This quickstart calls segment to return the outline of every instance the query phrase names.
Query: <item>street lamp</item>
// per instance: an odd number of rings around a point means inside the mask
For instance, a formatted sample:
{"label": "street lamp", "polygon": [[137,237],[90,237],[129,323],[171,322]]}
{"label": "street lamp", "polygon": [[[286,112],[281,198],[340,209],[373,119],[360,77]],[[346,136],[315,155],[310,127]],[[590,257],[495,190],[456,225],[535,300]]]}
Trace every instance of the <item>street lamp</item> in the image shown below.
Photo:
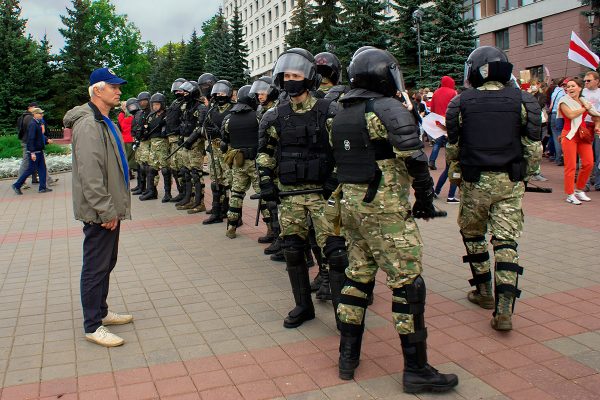
{"label": "street lamp", "polygon": [[593,34],[595,18],[596,15],[594,11],[591,11],[586,13],[587,18],[590,29],[590,45],[593,38]]}
{"label": "street lamp", "polygon": [[416,25],[417,33],[418,56],[419,74],[420,79],[422,77],[421,56],[421,47],[420,26],[424,15],[424,11],[420,8],[418,8],[413,12],[412,17]]}

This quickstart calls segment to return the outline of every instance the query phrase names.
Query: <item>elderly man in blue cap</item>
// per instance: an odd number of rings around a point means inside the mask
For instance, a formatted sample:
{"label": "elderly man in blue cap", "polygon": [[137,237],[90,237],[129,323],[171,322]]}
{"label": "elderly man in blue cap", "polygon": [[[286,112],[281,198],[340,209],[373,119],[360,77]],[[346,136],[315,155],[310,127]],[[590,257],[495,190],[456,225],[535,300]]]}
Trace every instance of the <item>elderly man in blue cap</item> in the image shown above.
{"label": "elderly man in blue cap", "polygon": [[110,275],[117,261],[120,221],[131,218],[130,211],[131,201],[130,196],[128,166],[123,141],[117,126],[109,118],[109,113],[112,108],[120,105],[121,85],[126,84],[125,80],[117,76],[109,68],[101,68],[93,71],[90,76],[89,89],[90,101],[67,112],[64,118],[64,126],[73,129],[72,144],[72,188],[73,208],[76,219],[84,222],[83,261],[80,286],[86,339],[94,343],[107,347],[119,346],[123,344],[123,339],[109,331],[105,326],[125,324],[133,320],[132,315],[121,315],[109,310],[106,300],[108,295]]}

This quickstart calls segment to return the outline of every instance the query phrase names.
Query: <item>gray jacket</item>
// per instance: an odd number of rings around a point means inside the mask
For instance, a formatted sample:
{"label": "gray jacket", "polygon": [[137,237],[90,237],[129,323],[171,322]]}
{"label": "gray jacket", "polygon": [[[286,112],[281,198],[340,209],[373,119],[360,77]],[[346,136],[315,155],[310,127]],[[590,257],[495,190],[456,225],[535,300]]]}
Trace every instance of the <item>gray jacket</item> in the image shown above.
{"label": "gray jacket", "polygon": [[[103,223],[111,221],[116,217],[120,220],[131,219],[131,201],[129,188],[124,179],[124,172],[120,157],[117,143],[107,124],[103,121],[102,116],[97,107],[90,102],[72,109],[67,112],[63,120],[64,126],[73,129],[72,140],[72,193],[74,214],[76,219],[88,223]],[[124,147],[120,133],[119,139]]]}

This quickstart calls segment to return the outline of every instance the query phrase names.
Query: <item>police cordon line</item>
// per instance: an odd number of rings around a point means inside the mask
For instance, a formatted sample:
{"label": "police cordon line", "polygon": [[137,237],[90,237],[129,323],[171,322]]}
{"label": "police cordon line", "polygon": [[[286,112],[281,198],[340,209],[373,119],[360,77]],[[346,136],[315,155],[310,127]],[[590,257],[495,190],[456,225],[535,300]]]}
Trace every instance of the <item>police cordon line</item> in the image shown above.
{"label": "police cordon line", "polygon": [[[206,72],[195,81],[179,78],[171,85],[176,99],[167,107],[163,94],[143,92],[126,102],[127,110],[134,115],[132,129],[136,142],[138,184],[131,192],[144,200],[157,199],[158,172],[162,172],[164,187],[163,203],[174,202],[177,209],[211,214],[202,224],[226,223],[225,236],[234,239],[242,220],[243,201],[251,184],[259,201],[256,224],[261,214],[268,232],[257,241],[270,244],[264,251],[278,261],[285,261],[295,304],[282,323],[287,328],[295,328],[316,317],[311,292],[320,300],[331,301],[340,335],[339,378],[351,380],[359,363],[367,308],[372,302],[377,270],[384,269],[393,297],[391,311],[404,356],[403,389],[408,393],[449,391],[458,384],[458,376],[439,372],[428,363],[425,311],[426,288],[422,273],[423,243],[415,220],[447,216],[444,210],[435,209],[433,183],[419,128],[420,116],[407,95],[398,61],[387,51],[367,46],[357,49],[347,69],[350,86],[341,84],[342,65],[334,54],[326,52],[315,55],[302,48],[290,48],[278,57],[270,77],[264,76],[238,90],[236,103],[231,83]],[[450,181],[459,185],[462,193],[458,222],[467,255],[462,260],[470,266],[473,290],[466,297],[481,308],[492,310],[491,328],[501,331],[511,331],[515,300],[519,297],[518,278],[524,271],[518,263],[517,240],[523,228],[522,201],[528,178],[538,172],[541,158],[541,110],[535,98],[510,84],[512,66],[502,50],[485,45],[474,50],[465,62],[465,90],[450,101],[446,114],[447,154]],[[208,153],[212,198],[211,210],[205,210],[203,166]],[[315,258],[320,269],[316,278],[310,283],[308,268]],[[487,233],[492,238],[494,270],[488,248]],[[172,180],[176,182],[177,195],[171,195]],[[416,201],[408,202],[411,191]]]}

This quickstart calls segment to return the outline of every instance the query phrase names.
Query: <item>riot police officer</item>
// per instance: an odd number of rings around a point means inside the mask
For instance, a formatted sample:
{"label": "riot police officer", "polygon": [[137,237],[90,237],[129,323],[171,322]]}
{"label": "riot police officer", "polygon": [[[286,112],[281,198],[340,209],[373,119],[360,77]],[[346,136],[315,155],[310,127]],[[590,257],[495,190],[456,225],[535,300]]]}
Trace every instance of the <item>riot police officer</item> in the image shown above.
{"label": "riot police officer", "polygon": [[158,198],[158,194],[156,187],[159,180],[158,171],[166,166],[166,158],[168,154],[169,146],[165,131],[165,107],[166,97],[161,93],[156,93],[150,98],[151,112],[147,117],[146,131],[145,136],[149,138],[150,142],[150,147],[147,176],[146,192],[140,196],[140,200],[144,201]]}
{"label": "riot police officer", "polygon": [[277,60],[273,71],[275,85],[289,95],[290,101],[279,105],[265,113],[260,124],[257,164],[259,173],[261,196],[265,201],[277,201],[279,196],[281,204],[279,219],[287,269],[296,305],[284,320],[284,328],[298,327],[305,321],[313,319],[315,315],[311,296],[305,248],[308,231],[307,217],[311,217],[316,233],[316,240],[320,247],[324,247],[328,237],[333,235],[333,226],[324,216],[326,199],[337,186],[337,182],[332,178],[333,160],[326,129],[326,121],[330,113],[330,101],[313,97],[310,93],[316,89],[318,78],[312,54],[304,49],[292,48],[283,53]]}
{"label": "riot police officer", "polygon": [[209,157],[210,157],[209,164],[211,183],[211,189],[213,197],[211,211],[211,216],[202,223],[204,224],[221,223],[226,216],[228,204],[227,190],[231,187],[231,181],[229,169],[225,163],[223,157],[220,147],[221,135],[221,128],[224,118],[231,113],[232,103],[233,88],[230,82],[226,80],[219,80],[212,86],[211,93],[211,101],[213,102],[207,114],[207,120],[205,126],[205,130],[209,143],[208,148],[210,152]]}
{"label": "riot police officer", "polygon": [[[428,364],[426,348],[427,331],[424,324],[425,285],[422,275],[422,241],[414,218],[428,219],[434,217],[433,196],[433,181],[429,173],[426,155],[419,137],[419,130],[411,113],[393,96],[403,89],[402,77],[396,59],[386,51],[378,49],[368,49],[356,56],[349,66],[349,75],[352,88],[340,101],[342,105],[332,122],[332,141],[338,179],[342,186],[344,200],[341,206],[342,219],[348,244],[350,264],[346,270],[346,278],[337,311],[341,326],[339,376],[343,379],[352,379],[359,360],[368,296],[373,290],[377,269],[382,268],[387,274],[387,284],[393,292],[392,313],[395,327],[400,336],[404,359],[403,387],[406,392],[437,391],[449,390],[459,383],[455,374],[441,374]],[[411,181],[416,200],[412,210],[408,200]]]}
{"label": "riot police officer", "polygon": [[137,99],[141,110],[135,114],[132,124],[132,136],[134,137],[136,150],[135,151],[135,159],[138,164],[137,186],[131,189],[133,195],[140,195],[146,191],[146,178],[148,166],[148,157],[150,148],[150,144],[148,139],[144,137],[144,127],[146,124],[146,119],[150,112],[150,106],[149,102],[151,97],[149,92],[143,91],[138,94]]}
{"label": "riot police officer", "polygon": [[[541,157],[542,147],[540,142],[541,112],[539,104],[533,96],[508,84],[510,80],[513,67],[502,50],[491,46],[482,46],[473,51],[467,59],[465,67],[465,84],[471,88],[456,96],[449,104],[446,116],[448,134],[447,159],[450,163],[449,177],[453,183],[460,184],[461,196],[458,223],[467,254],[462,260],[469,263],[473,277],[469,282],[476,289],[468,293],[468,300],[486,309],[494,309],[491,325],[496,330],[507,331],[512,329],[511,317],[516,299],[520,293],[518,289],[518,275],[523,274],[523,267],[518,264],[517,240],[522,230],[522,199],[525,189],[524,181],[538,170]],[[495,258],[494,287],[486,238],[489,229]]]}
{"label": "riot police officer", "polygon": [[322,78],[320,85],[314,96],[329,99],[336,101],[345,93],[349,91],[349,87],[341,84],[342,76],[341,74],[342,68],[340,61],[333,53],[327,52],[322,52],[315,55],[315,62],[317,71]]}
{"label": "riot police officer", "polygon": [[[171,87],[171,91],[175,97],[174,101],[170,105],[166,110],[165,123],[165,129],[169,146],[169,153],[172,153],[178,147],[180,124],[184,95],[184,91],[180,90],[181,85],[187,81],[183,78],[177,78],[173,83]],[[161,168],[161,172],[163,175],[165,195],[161,201],[164,203],[169,202],[178,202],[182,200],[184,196],[184,190],[180,182],[179,173],[180,166],[176,166],[177,157],[173,154],[165,167]],[[171,193],[171,186],[172,178],[174,178],[178,192],[178,196],[172,197]]]}

